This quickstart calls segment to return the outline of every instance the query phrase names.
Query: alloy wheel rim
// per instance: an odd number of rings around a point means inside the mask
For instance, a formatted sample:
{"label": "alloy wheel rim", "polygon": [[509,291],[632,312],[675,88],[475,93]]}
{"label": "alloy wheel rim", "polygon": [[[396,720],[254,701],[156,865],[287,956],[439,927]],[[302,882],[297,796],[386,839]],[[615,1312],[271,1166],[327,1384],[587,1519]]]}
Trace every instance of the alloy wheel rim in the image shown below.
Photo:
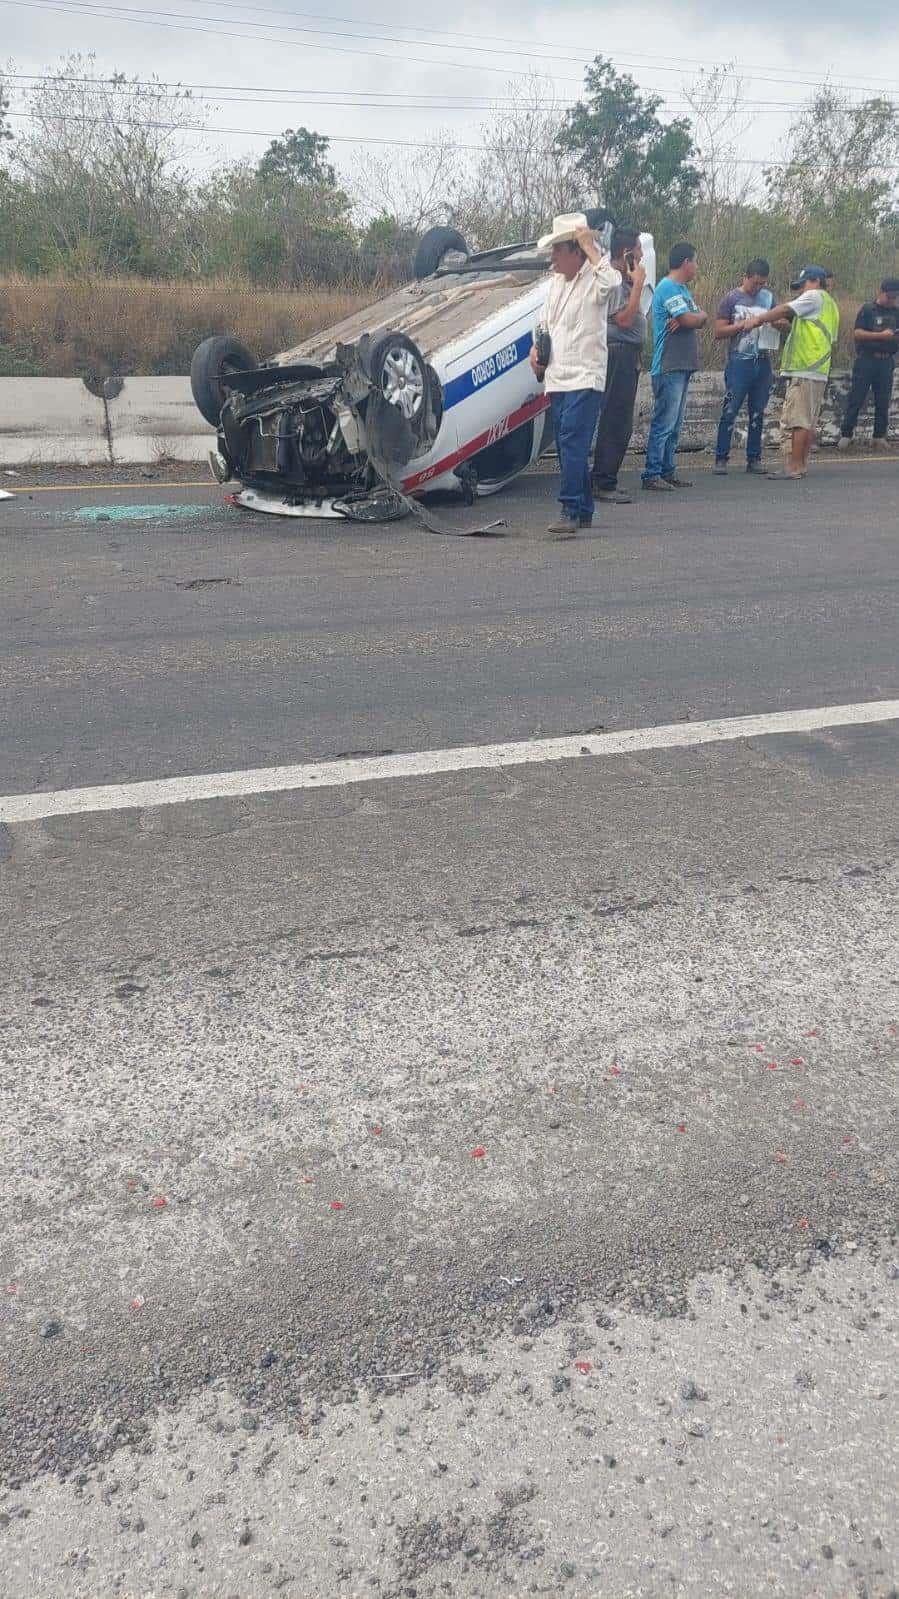
{"label": "alloy wheel rim", "polygon": [[407,420],[412,420],[421,408],[424,395],[424,376],[421,366],[413,352],[402,346],[395,346],[388,349],[383,360],[381,382],[381,388],[385,399],[400,410]]}

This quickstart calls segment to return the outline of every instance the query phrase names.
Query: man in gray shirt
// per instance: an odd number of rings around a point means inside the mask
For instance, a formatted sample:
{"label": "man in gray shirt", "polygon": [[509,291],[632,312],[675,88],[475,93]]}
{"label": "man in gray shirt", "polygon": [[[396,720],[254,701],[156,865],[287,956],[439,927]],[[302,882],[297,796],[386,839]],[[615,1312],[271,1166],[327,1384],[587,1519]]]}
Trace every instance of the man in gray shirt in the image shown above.
{"label": "man in gray shirt", "polygon": [[646,318],[639,307],[646,277],[638,231],[621,227],[614,233],[611,246],[611,263],[621,273],[622,283],[618,289],[612,291],[608,306],[608,365],[605,391],[598,429],[592,476],[595,497],[603,503],[620,504],[632,503],[630,497],[618,488],[618,474],[631,438],[642,351],[646,336]]}

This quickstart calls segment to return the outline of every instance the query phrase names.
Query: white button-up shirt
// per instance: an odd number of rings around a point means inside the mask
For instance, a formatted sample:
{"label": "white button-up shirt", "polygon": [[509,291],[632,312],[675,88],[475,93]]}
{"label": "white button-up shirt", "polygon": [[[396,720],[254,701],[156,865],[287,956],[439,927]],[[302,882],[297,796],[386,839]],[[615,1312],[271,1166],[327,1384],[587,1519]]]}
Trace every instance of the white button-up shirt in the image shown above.
{"label": "white button-up shirt", "polygon": [[544,317],[551,340],[551,355],[545,378],[546,393],[590,389],[602,391],[605,387],[607,366],[607,313],[609,295],[622,283],[621,275],[604,256],[596,266],[586,260],[575,278],[569,282],[559,273],[553,273],[548,287]]}

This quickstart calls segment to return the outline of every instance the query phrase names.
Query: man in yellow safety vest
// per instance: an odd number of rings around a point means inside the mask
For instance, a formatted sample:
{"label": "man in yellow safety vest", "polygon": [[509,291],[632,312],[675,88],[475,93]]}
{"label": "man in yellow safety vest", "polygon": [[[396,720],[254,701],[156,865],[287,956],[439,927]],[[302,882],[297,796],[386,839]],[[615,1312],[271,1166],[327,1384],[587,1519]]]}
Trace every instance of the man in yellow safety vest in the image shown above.
{"label": "man in yellow safety vest", "polygon": [[839,309],[826,289],[827,271],[820,266],[806,266],[790,285],[791,289],[800,291],[795,299],[755,315],[742,325],[746,332],[765,323],[789,321],[791,325],[781,357],[781,374],[789,379],[781,419],[782,442],[785,458],[783,469],[770,475],[781,479],[798,480],[806,475],[839,328]]}

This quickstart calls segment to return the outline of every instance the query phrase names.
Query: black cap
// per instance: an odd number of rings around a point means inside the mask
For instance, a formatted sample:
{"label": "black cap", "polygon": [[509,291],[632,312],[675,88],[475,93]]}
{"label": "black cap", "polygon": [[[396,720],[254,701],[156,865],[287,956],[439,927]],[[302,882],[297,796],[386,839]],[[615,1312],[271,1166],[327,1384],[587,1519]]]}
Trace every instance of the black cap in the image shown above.
{"label": "black cap", "polygon": [[885,278],[881,284],[881,292],[893,294],[899,294],[899,278]]}

